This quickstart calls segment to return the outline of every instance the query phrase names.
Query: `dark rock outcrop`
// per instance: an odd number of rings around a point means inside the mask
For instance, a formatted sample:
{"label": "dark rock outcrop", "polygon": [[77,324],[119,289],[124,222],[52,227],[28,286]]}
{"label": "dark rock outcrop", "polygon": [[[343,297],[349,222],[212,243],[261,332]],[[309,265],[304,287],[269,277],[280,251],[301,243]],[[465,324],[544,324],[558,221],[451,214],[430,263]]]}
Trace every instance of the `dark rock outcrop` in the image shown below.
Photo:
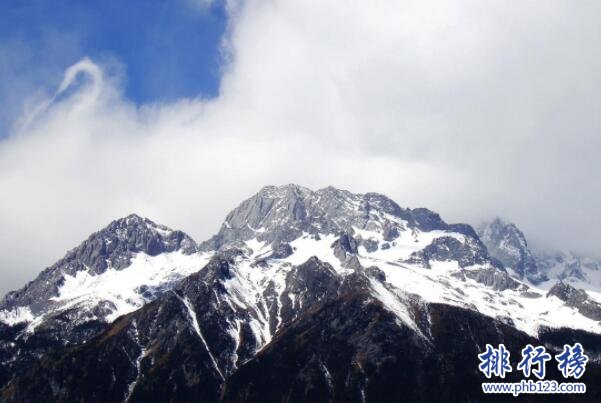
{"label": "dark rock outcrop", "polygon": [[601,304],[591,299],[585,291],[577,289],[559,280],[547,293],[547,297],[554,296],[565,302],[567,306],[570,306],[575,308],[583,315],[595,320],[601,320]]}

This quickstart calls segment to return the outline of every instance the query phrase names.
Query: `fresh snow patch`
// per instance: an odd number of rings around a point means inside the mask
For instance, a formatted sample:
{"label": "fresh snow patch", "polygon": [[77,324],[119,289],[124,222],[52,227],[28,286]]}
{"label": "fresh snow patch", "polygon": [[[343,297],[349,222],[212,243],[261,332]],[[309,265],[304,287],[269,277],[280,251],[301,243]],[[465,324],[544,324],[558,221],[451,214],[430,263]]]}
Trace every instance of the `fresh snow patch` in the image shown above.
{"label": "fresh snow patch", "polygon": [[[259,343],[257,349],[261,348],[271,340],[270,323],[270,317],[264,305],[263,293],[272,282],[276,292],[279,296],[285,287],[285,277],[287,268],[281,265],[269,265],[264,268],[262,267],[252,266],[253,260],[248,258],[240,261],[234,269],[237,274],[224,283],[228,296],[228,300],[239,307],[248,311],[251,316],[249,325]],[[254,255],[260,254],[255,251]]]}
{"label": "fresh snow patch", "polygon": [[[470,279],[462,280],[453,275],[462,272],[455,262],[434,262],[431,270],[420,266],[372,259],[370,255],[359,257],[363,266],[377,265],[385,273],[387,282],[404,292],[417,295],[431,303],[441,303],[463,307],[506,322],[531,335],[537,336],[539,327],[544,325],[553,328],[566,327],[601,333],[601,324],[582,315],[576,309],[568,307],[556,297],[547,298],[545,290],[530,286],[529,291],[531,295],[527,296],[520,291],[510,290],[496,291]],[[475,267],[466,270],[479,268]]]}
{"label": "fresh snow patch", "polygon": [[24,307],[20,306],[7,310],[0,310],[0,321],[10,326],[13,326],[20,323],[28,323],[34,321],[34,316],[31,311],[29,307]]}
{"label": "fresh snow patch", "polygon": [[216,360],[209,347],[201,331],[197,317],[192,305],[187,297],[182,297],[178,295],[174,290],[173,294],[182,302],[186,309],[191,322],[193,328],[196,333],[203,344],[211,360],[214,367],[222,379],[222,380],[226,380],[225,379],[218,365]]}
{"label": "fresh snow patch", "polygon": [[321,239],[317,240],[312,236],[305,233],[300,237],[290,243],[290,244],[294,251],[292,255],[282,260],[283,262],[287,262],[295,266],[301,265],[314,256],[318,257],[322,261],[331,264],[337,273],[349,273],[350,271],[342,267],[339,259],[334,255],[334,251],[331,245],[339,238],[336,236],[331,234],[325,235],[320,235]]}
{"label": "fresh snow patch", "polygon": [[61,302],[59,310],[83,304],[91,307],[103,301],[107,301],[113,304],[115,309],[103,319],[111,322],[118,317],[139,308],[150,300],[142,294],[142,286],[151,292],[158,291],[168,288],[174,283],[196,272],[205,266],[210,258],[209,253],[187,255],[178,251],[152,256],[142,253],[138,253],[132,258],[131,265],[121,270],[109,268],[103,273],[96,275],[86,271],[79,271],[74,276],[65,275],[63,284],[58,291],[58,296],[51,298],[52,301]]}
{"label": "fresh snow patch", "polygon": [[[377,241],[380,246],[384,243],[389,243],[390,249],[379,249],[373,252],[369,253],[373,258],[389,261],[399,261],[408,259],[412,253],[420,251],[429,245],[436,239],[442,237],[451,237],[456,239],[461,242],[465,242],[465,235],[457,233],[438,230],[423,232],[418,230],[412,231],[405,230],[399,232],[399,237],[389,242],[385,241],[381,232],[377,231],[371,231],[352,227],[355,233],[354,237],[359,237],[363,239]],[[359,250],[362,254],[369,254],[363,246],[359,246]]]}
{"label": "fresh snow patch", "polygon": [[370,284],[372,291],[374,292],[374,296],[380,300],[387,309],[394,313],[401,322],[421,334],[421,332],[412,318],[405,304],[400,301],[399,295],[394,292],[387,289],[381,282],[371,279]]}
{"label": "fresh snow patch", "polygon": [[136,376],[132,382],[128,386],[128,390],[124,400],[124,402],[128,402],[134,390],[141,375],[141,363],[148,353],[148,350],[140,343],[140,339],[137,324],[135,320],[132,322],[134,335],[138,344],[140,348],[140,352],[135,362],[136,363],[132,362],[136,369]]}
{"label": "fresh snow patch", "polygon": [[[460,268],[456,261],[431,261],[431,270],[416,264],[403,263],[412,253],[421,250],[437,238],[444,236],[453,237],[462,242],[467,241],[464,234],[441,231],[401,231],[398,238],[389,243],[391,247],[386,250],[379,249],[370,253],[360,246],[358,257],[364,267],[377,266],[385,273],[387,281],[393,289],[372,279],[373,294],[399,317],[400,321],[416,328],[400,295],[391,291],[397,289],[404,293],[416,295],[430,303],[443,303],[477,311],[490,317],[499,319],[529,334],[536,336],[540,326],[577,328],[601,334],[601,325],[596,321],[589,319],[556,298],[547,298],[545,287],[529,286],[529,294],[514,290],[496,291],[473,280],[461,278],[462,271],[490,268],[486,265]],[[351,271],[342,267],[331,246],[339,238],[335,235],[321,235],[319,240],[308,234],[304,234],[290,243],[295,253],[284,259],[267,260],[266,267],[251,266],[252,260],[264,256],[271,250],[270,246],[255,239],[246,242],[253,251],[253,255],[236,266],[237,274],[225,284],[232,303],[249,309],[253,317],[251,327],[257,337],[264,345],[271,337],[269,330],[270,318],[262,313],[263,293],[269,283],[273,282],[279,299],[285,288],[285,278],[290,269],[305,262],[313,256],[332,265],[339,275],[348,275]],[[384,242],[380,231],[354,228],[356,237]],[[601,298],[601,293],[588,292],[594,298]],[[296,295],[288,295],[294,304]],[[280,323],[282,318],[274,318]]]}

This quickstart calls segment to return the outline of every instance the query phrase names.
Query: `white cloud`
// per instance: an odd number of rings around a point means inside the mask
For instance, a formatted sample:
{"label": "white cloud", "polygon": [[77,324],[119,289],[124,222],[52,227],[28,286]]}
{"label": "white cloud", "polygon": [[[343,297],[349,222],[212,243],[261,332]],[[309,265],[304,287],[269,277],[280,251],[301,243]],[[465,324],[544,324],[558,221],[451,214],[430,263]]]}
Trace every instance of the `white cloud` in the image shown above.
{"label": "white cloud", "polygon": [[133,105],[121,95],[119,80],[86,58],[67,70],[57,96],[37,113],[24,116],[20,130],[0,144],[0,242],[5,250],[0,262],[5,290],[21,284],[97,228],[134,210],[162,223],[185,230],[199,241],[213,234],[228,211],[265,184],[296,182],[316,189],[330,184],[356,191],[377,191],[387,194],[406,207],[427,206],[442,213],[449,221],[473,221],[498,213],[517,221],[536,242],[594,253],[600,239],[601,191],[596,175],[600,145],[601,57],[597,42],[600,28],[596,20],[601,4],[578,2],[521,2],[519,9],[504,2],[406,2],[388,1],[314,2],[289,0],[230,3],[230,31],[223,46],[230,53],[218,97],[212,100],[184,99],[172,104]]}

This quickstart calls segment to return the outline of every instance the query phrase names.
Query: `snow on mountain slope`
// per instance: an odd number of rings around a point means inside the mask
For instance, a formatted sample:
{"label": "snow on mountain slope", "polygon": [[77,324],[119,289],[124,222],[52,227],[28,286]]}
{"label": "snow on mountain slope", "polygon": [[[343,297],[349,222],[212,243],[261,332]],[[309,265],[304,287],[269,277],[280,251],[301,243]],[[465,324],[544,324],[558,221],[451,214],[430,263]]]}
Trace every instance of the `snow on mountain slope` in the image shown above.
{"label": "snow on mountain slope", "polygon": [[[403,209],[384,196],[375,194],[355,194],[330,188],[313,191],[293,185],[278,187],[267,187],[230,213],[220,232],[201,248],[209,245],[224,248],[244,242],[244,246],[253,250],[248,262],[241,266],[247,282],[245,286],[239,284],[237,289],[253,288],[251,305],[260,305],[263,295],[274,279],[275,300],[279,301],[286,286],[286,273],[314,256],[331,265],[338,275],[345,276],[375,266],[384,273],[386,285],[403,305],[403,296],[416,295],[428,302],[451,304],[473,310],[501,320],[532,335],[536,335],[540,327],[570,327],[601,333],[599,322],[586,316],[553,295],[547,296],[549,288],[533,285],[527,278],[544,279],[524,264],[531,264],[529,253],[515,252],[526,275],[524,280],[513,278],[491,257],[471,227],[463,225],[448,225],[436,214],[425,209]],[[510,238],[526,246],[525,239],[517,229]],[[272,319],[266,314],[261,320],[264,330]],[[374,292],[374,296],[382,299],[382,292]],[[289,295],[292,300],[299,296]]]}
{"label": "snow on mountain slope", "polygon": [[29,307],[16,307],[14,308],[0,311],[0,322],[4,323],[10,326],[13,326],[22,323],[32,322],[35,319]]}
{"label": "snow on mountain slope", "polygon": [[[531,334],[535,334],[539,326],[569,326],[599,332],[599,324],[553,296],[545,296],[552,285],[542,281],[538,287],[529,280],[542,278],[520,230],[497,219],[480,231],[488,244],[497,243],[491,248],[512,264],[513,271],[524,273],[524,282],[513,278],[494,260],[470,226],[446,224],[437,214],[425,209],[404,209],[384,196],[372,193],[361,195],[330,188],[314,191],[294,185],[278,187],[267,187],[232,211],[218,234],[203,244],[198,252],[193,241],[184,234],[133,215],[117,221],[93,236],[21,291],[9,294],[0,305],[0,322],[11,325],[27,322],[26,333],[31,333],[41,325],[67,312],[71,322],[78,325],[93,320],[109,322],[144,305],[175,285],[180,280],[201,269],[216,251],[242,245],[250,254],[235,267],[236,275],[225,283],[234,303],[253,310],[255,319],[252,325],[262,343],[267,343],[283,318],[272,317],[264,299],[269,288],[276,305],[287,288],[287,276],[292,268],[306,262],[313,256],[328,264],[340,275],[345,276],[356,270],[375,266],[384,273],[388,285],[401,295],[418,295],[426,301],[451,304],[472,309],[504,321]],[[549,257],[542,266],[546,273],[565,272],[566,258]],[[588,282],[598,279],[599,266],[588,265],[585,278],[579,261],[577,279]],[[373,293],[389,300],[390,295],[382,292]],[[288,293],[293,305],[299,296]],[[553,261],[560,262],[562,268],[550,267]]]}
{"label": "snow on mountain slope", "polygon": [[[529,248],[524,235],[515,224],[497,218],[480,226],[478,231],[481,238],[486,245],[491,256],[500,260],[507,265],[510,272],[515,271],[516,276],[523,278],[526,283],[541,290],[549,292],[557,285],[566,284],[575,289],[584,290],[590,298],[598,303],[601,303],[601,260],[585,257],[569,251],[541,251]],[[525,275],[520,275],[520,268]],[[512,270],[515,266],[518,270]]]}
{"label": "snow on mountain slope", "polygon": [[[90,321],[112,322],[115,318],[139,308],[173,286],[178,281],[197,271],[207,263],[211,254],[206,252],[197,252],[195,242],[186,235],[137,216],[132,215],[112,223],[106,228],[96,233],[54,265],[42,272],[39,277],[20,290],[7,294],[0,304],[0,322],[10,325],[26,322],[25,336],[33,332],[41,325],[54,326],[53,320],[66,314],[71,325],[80,325]],[[56,325],[61,326],[60,320]]]}
{"label": "snow on mountain slope", "polygon": [[[215,399],[224,383],[250,361],[259,360],[275,345],[291,343],[309,325],[318,342],[322,335],[351,331],[360,346],[374,324],[380,328],[369,340],[381,340],[381,334],[405,335],[403,340],[432,353],[433,340],[446,340],[449,332],[456,332],[455,317],[470,321],[468,342],[477,352],[491,333],[501,337],[500,328],[519,339],[540,340],[552,329],[571,328],[601,334],[601,306],[593,296],[562,283],[547,286],[533,268],[525,239],[516,226],[506,235],[499,226],[486,242],[498,240],[516,264],[509,270],[492,255],[470,225],[445,223],[435,212],[422,208],[402,208],[385,196],[373,193],[355,194],[330,187],[314,191],[294,185],[266,187],[231,212],[218,233],[198,247],[188,236],[133,215],[117,221],[95,234],[21,290],[9,294],[0,305],[0,328],[0,387],[20,378],[14,375],[34,364],[49,351],[60,351],[66,342],[80,344],[69,350],[70,359],[39,367],[33,378],[44,378],[52,388],[64,380],[63,373],[78,373],[94,385],[101,379],[113,395],[107,400],[157,398],[156,392],[166,379],[184,389],[191,385]],[[313,323],[312,316],[319,312],[325,318],[333,323]],[[26,376],[21,379],[21,390],[29,388],[33,381]],[[388,355],[373,350],[374,358],[385,360]],[[441,318],[440,312],[454,312],[456,316]],[[373,324],[362,309],[374,313]],[[95,343],[82,344],[98,334]],[[64,388],[75,396],[82,391]],[[355,327],[355,321],[370,328]],[[289,360],[285,346],[282,357]],[[93,386],[85,396],[95,393]],[[344,339],[339,347],[347,349]],[[325,364],[318,361],[319,372]]]}
{"label": "snow on mountain slope", "polygon": [[173,288],[181,281],[202,269],[214,255],[229,250],[242,250],[223,283],[225,294],[215,293],[216,299],[229,305],[235,314],[227,320],[227,332],[237,344],[243,324],[247,322],[258,349],[267,344],[282,325],[297,316],[304,306],[333,292],[344,278],[356,272],[369,273],[372,295],[398,316],[399,321],[412,328],[416,326],[408,306],[416,300],[428,303],[443,303],[470,309],[500,320],[534,336],[540,327],[570,327],[601,333],[600,326],[587,301],[567,301],[549,293],[550,284],[532,285],[542,279],[521,232],[498,221],[483,231],[487,243],[498,242],[506,260],[513,262],[512,270],[524,279],[513,277],[489,252],[474,230],[466,224],[447,224],[431,210],[402,208],[387,197],[375,193],[355,194],[330,187],[314,191],[294,185],[266,187],[231,212],[218,233],[199,247],[187,235],[134,215],[116,221],[91,237],[21,290],[8,294],[0,304],[0,321],[8,325],[26,324],[21,334],[26,338],[33,333],[47,333],[56,340],[79,342],[90,333],[80,334],[71,330],[87,323],[109,323],[119,316],[136,310]]}
{"label": "snow on mountain slope", "polygon": [[[429,269],[419,264],[404,263],[403,261],[415,247],[413,241],[409,243],[398,242],[390,249],[368,252],[362,247],[357,254],[360,264],[365,268],[376,266],[385,273],[386,283],[397,295],[392,300],[389,292],[383,294],[381,286],[374,288],[374,296],[397,313],[399,304],[403,306],[403,299],[398,296],[415,295],[427,302],[448,304],[470,309],[500,320],[536,337],[540,326],[555,328],[567,327],[601,333],[600,323],[583,315],[554,296],[547,297],[547,290],[521,283],[514,289],[496,290],[466,276],[467,273],[489,268],[489,265],[475,265],[463,268],[455,261],[432,261]],[[308,257],[313,256],[332,265],[339,275],[345,276],[353,272],[342,267],[342,262],[334,255],[333,236],[325,236],[319,241],[306,234],[290,243],[300,251],[284,259],[273,259],[261,271],[252,268],[252,259],[243,266],[242,277],[248,280],[248,285],[240,288],[254,289],[253,296],[261,296],[272,279],[280,284],[276,290],[283,290],[285,274],[292,266],[305,262]],[[270,250],[253,239],[250,244],[261,245],[258,250],[264,253]],[[442,234],[423,233],[424,238],[434,238]],[[404,324],[413,322],[406,316],[399,315]],[[265,318],[261,326],[266,327],[270,318]],[[402,252],[397,255],[390,253],[397,249]]]}
{"label": "snow on mountain slope", "polygon": [[560,279],[578,288],[590,289],[597,292],[601,291],[601,261],[592,258],[584,257],[569,251],[545,251],[536,253],[537,261],[541,271],[545,273],[551,279]]}
{"label": "snow on mountain slope", "polygon": [[173,286],[178,281],[197,271],[207,263],[210,257],[210,253],[198,253],[187,255],[178,251],[152,256],[140,252],[132,258],[130,266],[120,270],[110,268],[100,274],[92,274],[88,271],[79,271],[72,275],[65,275],[63,284],[58,290],[58,295],[50,299],[60,304],[60,309],[92,307],[102,302],[107,302],[114,306],[114,310],[101,319],[111,322],[118,317],[139,308]]}
{"label": "snow on mountain slope", "polygon": [[488,316],[498,319],[536,337],[539,327],[544,326],[555,328],[567,327],[601,333],[601,327],[599,322],[586,317],[573,308],[568,307],[560,300],[554,297],[546,297],[547,291],[521,283],[518,289],[493,290],[465,276],[465,273],[478,268],[477,266],[462,269],[454,262],[434,262],[430,271],[425,271],[423,267],[386,261],[376,256],[365,255],[359,258],[363,265],[376,264],[385,273],[388,283],[408,293],[418,295],[428,302],[450,304],[477,311]]}

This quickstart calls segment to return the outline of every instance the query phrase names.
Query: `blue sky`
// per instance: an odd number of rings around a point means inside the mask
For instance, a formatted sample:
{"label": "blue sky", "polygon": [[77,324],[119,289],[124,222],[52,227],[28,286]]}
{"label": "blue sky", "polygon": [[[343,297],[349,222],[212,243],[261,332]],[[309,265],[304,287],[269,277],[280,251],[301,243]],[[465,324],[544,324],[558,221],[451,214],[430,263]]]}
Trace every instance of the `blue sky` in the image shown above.
{"label": "blue sky", "polygon": [[85,56],[123,72],[125,97],[139,104],[149,102],[168,102],[185,97],[211,98],[218,94],[221,60],[220,43],[227,21],[223,3],[215,2],[208,8],[204,8],[190,0],[75,1],[67,0],[3,0],[0,5],[0,104],[7,104],[0,113],[0,137],[5,134],[11,120],[21,112],[23,100],[39,91],[52,92],[58,84],[65,69]]}

